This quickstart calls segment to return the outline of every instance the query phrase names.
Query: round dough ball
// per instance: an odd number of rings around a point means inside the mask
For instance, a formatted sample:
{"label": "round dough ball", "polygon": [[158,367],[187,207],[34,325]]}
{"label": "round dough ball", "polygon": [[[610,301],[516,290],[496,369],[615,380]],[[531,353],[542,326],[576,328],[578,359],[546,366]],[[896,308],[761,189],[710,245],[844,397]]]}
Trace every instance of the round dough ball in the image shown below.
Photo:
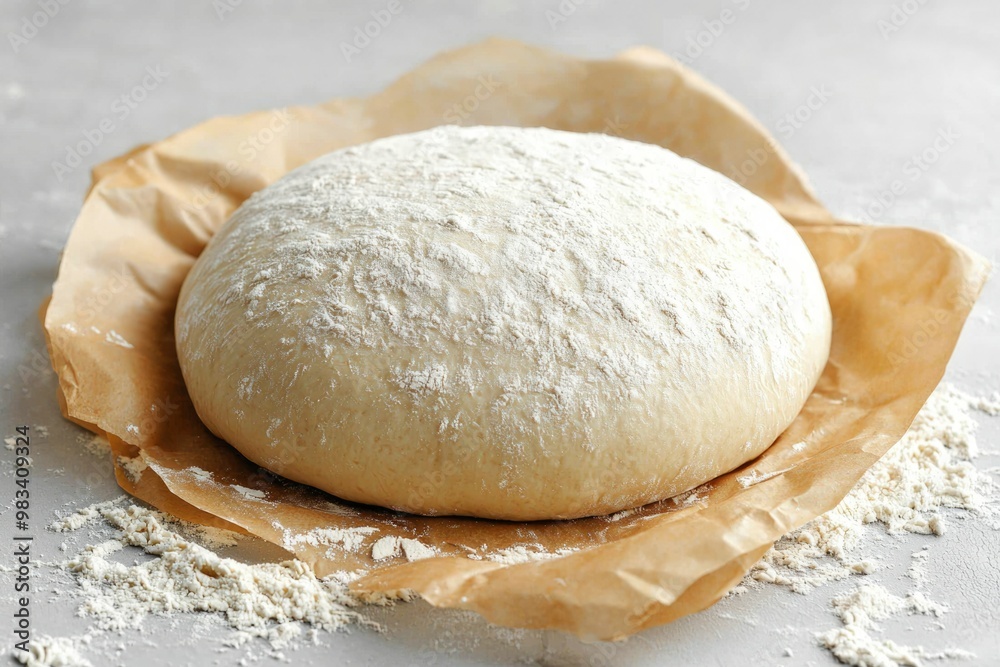
{"label": "round dough ball", "polygon": [[763,452],[798,414],[827,361],[831,335],[831,312],[817,266],[798,234],[771,206],[721,175],[662,148],[603,135],[505,127],[444,127],[336,151],[298,169],[248,199],[216,235],[191,270],[179,297],[175,329],[179,360],[194,407],[208,428],[261,466],[348,500],[413,512],[519,520],[569,518],[615,512],[678,494],[733,469]]}

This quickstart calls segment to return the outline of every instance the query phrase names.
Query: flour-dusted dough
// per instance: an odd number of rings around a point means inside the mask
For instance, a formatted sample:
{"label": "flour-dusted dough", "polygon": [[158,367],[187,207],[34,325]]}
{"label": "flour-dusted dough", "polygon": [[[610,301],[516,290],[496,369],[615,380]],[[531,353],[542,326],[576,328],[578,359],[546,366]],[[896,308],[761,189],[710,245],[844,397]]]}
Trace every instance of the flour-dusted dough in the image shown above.
{"label": "flour-dusted dough", "polygon": [[259,465],[346,499],[424,514],[452,514],[518,520],[565,518],[614,512],[686,491],[759,455],[799,412],[828,360],[832,317],[816,264],[798,235],[771,206],[721,175],[659,147],[616,138],[539,129],[445,127],[337,151],[303,166],[249,199],[220,230],[191,270],[180,295],[176,317],[177,353],[192,401],[207,427]]}

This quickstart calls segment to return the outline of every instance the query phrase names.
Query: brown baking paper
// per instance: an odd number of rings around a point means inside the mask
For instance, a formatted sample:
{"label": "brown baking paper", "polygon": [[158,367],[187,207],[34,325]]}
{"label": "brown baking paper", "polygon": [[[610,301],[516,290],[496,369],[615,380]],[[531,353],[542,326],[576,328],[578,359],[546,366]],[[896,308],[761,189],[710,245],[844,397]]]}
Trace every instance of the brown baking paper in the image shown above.
{"label": "brown baking paper", "polygon": [[[836,505],[871,464],[900,438],[943,374],[961,327],[988,274],[985,260],[941,235],[915,229],[849,224],[836,220],[815,198],[804,178],[759,123],[725,93],[662,54],[649,49],[633,49],[609,61],[587,61],[508,41],[493,40],[439,56],[372,97],[214,119],[99,166],[66,248],[43,322],[66,416],[110,438],[118,481],[128,492],[180,518],[246,532],[282,546],[323,574],[343,570],[367,571],[353,586],[359,591],[416,590],[433,605],[474,610],[495,623],[514,627],[559,628],[586,638],[617,639],[706,608],[730,590],[776,539]],[[570,521],[515,523],[458,518],[425,518],[351,504],[261,470],[206,430],[191,407],[177,364],[172,326],[175,301],[184,277],[207,241],[244,199],[290,170],[333,149],[450,122],[545,127],[582,132],[604,132],[661,145],[728,175],[771,202],[801,233],[821,269],[835,316],[829,366],[797,419],[760,458],[683,496],[619,515]],[[409,562],[401,556],[374,563],[370,544],[384,535],[415,538],[437,550],[439,557]],[[318,528],[371,528],[362,547],[352,551],[312,531]],[[564,555],[510,566],[487,556],[517,545]],[[136,477],[118,459],[140,453],[149,466]],[[429,477],[423,491],[446,481]]]}

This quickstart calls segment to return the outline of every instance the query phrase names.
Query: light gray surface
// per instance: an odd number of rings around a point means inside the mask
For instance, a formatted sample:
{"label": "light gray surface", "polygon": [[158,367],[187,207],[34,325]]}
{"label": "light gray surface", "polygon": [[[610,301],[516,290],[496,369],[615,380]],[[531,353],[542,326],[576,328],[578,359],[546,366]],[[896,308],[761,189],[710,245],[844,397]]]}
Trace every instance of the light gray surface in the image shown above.
{"label": "light gray surface", "polygon": [[[779,138],[810,175],[822,199],[838,214],[857,217],[899,178],[906,190],[875,219],[943,231],[996,261],[1000,243],[1000,140],[995,129],[1000,111],[1000,6],[992,0],[946,2],[728,2],[602,2],[587,0],[554,28],[546,12],[559,12],[559,2],[403,2],[403,10],[350,64],[339,46],[386,3],[241,3],[220,20],[212,2],[120,3],[71,0],[15,53],[7,36],[41,8],[34,2],[5,0],[0,7],[0,226],[3,322],[0,328],[4,436],[20,423],[49,426],[49,437],[36,439],[33,484],[36,526],[48,520],[56,508],[81,505],[118,495],[105,463],[78,450],[75,427],[60,420],[35,311],[54,278],[59,253],[88,182],[88,166],[209,117],[373,92],[436,52],[493,35],[510,36],[584,56],[605,57],[631,45],[646,44],[682,55],[690,37],[707,45],[691,64],[748,106]],[[775,587],[723,602],[712,609],[618,645],[585,645],[558,633],[496,631],[463,614],[431,610],[422,602],[370,613],[389,628],[383,637],[360,628],[288,654],[295,664],[739,664],[833,664],[832,658],[815,646],[812,633],[839,626],[828,607],[831,595],[858,583],[849,580],[803,597]],[[901,578],[912,550],[931,545],[929,595],[953,608],[937,630],[930,619],[911,617],[886,623],[886,637],[935,649],[957,645],[979,654],[978,664],[1000,664],[1000,534],[973,522],[954,521],[945,537],[886,538],[883,572],[868,578],[901,593],[908,585]],[[189,641],[193,620],[186,617],[174,623],[152,620],[144,633],[106,640],[130,644],[114,662],[129,665],[236,664],[247,650],[219,653],[216,641]],[[957,349],[948,376],[962,388],[975,392],[1000,387],[996,313],[1000,289],[991,282]],[[48,594],[35,596],[35,632],[60,635],[83,631],[87,625],[67,600],[46,601]],[[77,168],[60,180],[51,165],[106,117],[115,117],[115,126]],[[125,119],[114,100],[141,82],[147,66],[168,74]],[[914,174],[906,161],[933,145],[937,133],[951,129],[956,138],[931,166]],[[814,87],[826,98],[798,128],[780,121],[806,103]],[[37,530],[37,548],[45,558],[57,558],[60,538]],[[980,441],[996,450],[1000,435],[996,420],[984,424]],[[736,18],[715,37],[706,28],[728,7]],[[12,476],[0,476],[0,503],[13,496]],[[7,510],[0,517],[5,555],[13,519]],[[4,578],[2,619],[10,618],[9,578]],[[884,34],[879,25],[892,25],[895,5],[898,30]],[[8,620],[0,621],[4,647],[9,645]],[[274,552],[262,548],[245,556],[264,557]],[[998,458],[987,456],[979,464],[996,467]]]}

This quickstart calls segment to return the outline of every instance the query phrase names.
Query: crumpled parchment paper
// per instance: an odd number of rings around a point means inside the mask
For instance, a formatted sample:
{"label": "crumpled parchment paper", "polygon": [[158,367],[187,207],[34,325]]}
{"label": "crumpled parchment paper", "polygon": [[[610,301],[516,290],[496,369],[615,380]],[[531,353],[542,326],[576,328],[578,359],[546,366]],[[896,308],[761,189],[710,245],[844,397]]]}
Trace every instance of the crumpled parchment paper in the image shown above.
{"label": "crumpled parchment paper", "polygon": [[[357,591],[416,590],[433,605],[474,610],[495,623],[517,627],[558,628],[586,638],[614,639],[702,610],[724,596],[777,538],[835,506],[871,464],[901,437],[943,373],[962,326],[989,272],[985,260],[941,235],[915,229],[851,224],[836,220],[815,198],[803,176],[759,123],[725,93],[659,52],[639,47],[609,60],[586,61],[510,41],[492,40],[435,57],[375,96],[214,119],[100,165],[68,241],[43,321],[65,416],[110,439],[118,481],[128,492],[177,517],[251,534],[282,546],[323,574],[362,569],[368,573],[353,584]],[[261,470],[206,430],[190,405],[176,360],[172,324],[176,298],[185,275],[211,236],[243,200],[290,170],[336,148],[446,123],[542,126],[581,132],[604,132],[661,145],[730,176],[773,204],[799,230],[821,269],[835,318],[831,359],[815,391],[791,427],[760,458],[683,496],[613,516],[558,522],[517,523],[411,516],[345,502]],[[373,562],[370,545],[385,535],[414,538],[434,549],[438,556],[408,563],[404,555]],[[562,555],[513,565],[496,562],[496,555],[514,546]],[[123,469],[122,457],[138,457],[149,467]],[[358,540],[337,540],[343,533],[321,529],[354,529]],[[425,490],[442,481],[428,478]]]}

